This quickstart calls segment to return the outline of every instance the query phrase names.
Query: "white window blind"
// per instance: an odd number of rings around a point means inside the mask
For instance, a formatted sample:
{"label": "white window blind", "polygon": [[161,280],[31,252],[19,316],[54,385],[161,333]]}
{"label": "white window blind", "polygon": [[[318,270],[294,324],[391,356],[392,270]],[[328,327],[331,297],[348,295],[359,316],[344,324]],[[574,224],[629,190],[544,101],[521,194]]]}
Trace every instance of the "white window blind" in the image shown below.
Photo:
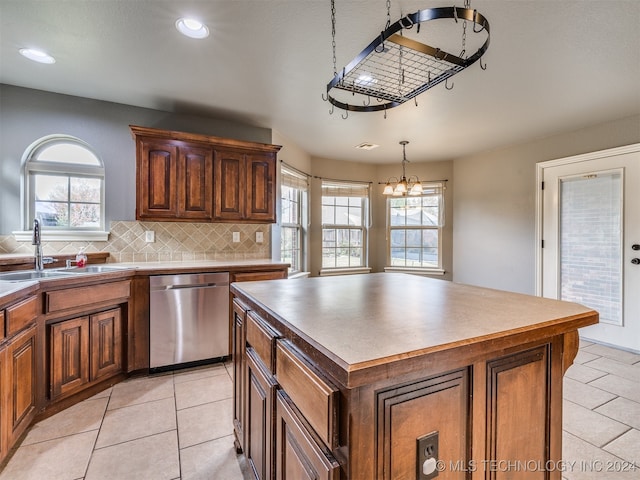
{"label": "white window blind", "polygon": [[282,165],[281,170],[281,184],[287,187],[294,188],[301,191],[308,191],[308,176],[289,167]]}

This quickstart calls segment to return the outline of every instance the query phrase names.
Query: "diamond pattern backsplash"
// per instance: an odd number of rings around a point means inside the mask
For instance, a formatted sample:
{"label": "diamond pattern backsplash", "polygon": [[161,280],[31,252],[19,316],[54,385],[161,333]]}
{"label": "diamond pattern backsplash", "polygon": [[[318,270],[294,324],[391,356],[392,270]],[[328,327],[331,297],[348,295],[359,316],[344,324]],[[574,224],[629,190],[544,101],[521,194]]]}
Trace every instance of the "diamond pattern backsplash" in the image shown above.
{"label": "diamond pattern backsplash", "polygon": [[[105,242],[46,242],[46,235],[42,246],[45,255],[64,254],[76,254],[81,246],[88,252],[110,252],[109,262],[141,262],[164,261],[217,260],[240,260],[265,259],[271,257],[270,238],[270,225],[256,224],[187,223],[177,222],[154,222],[112,221],[109,240]],[[30,242],[19,242],[11,235],[0,235],[0,254],[33,254],[33,247]],[[145,240],[145,233],[150,230],[155,232],[155,242],[149,244]],[[264,243],[255,243],[256,232],[263,232]],[[233,232],[240,232],[240,242],[236,243],[232,242]]]}

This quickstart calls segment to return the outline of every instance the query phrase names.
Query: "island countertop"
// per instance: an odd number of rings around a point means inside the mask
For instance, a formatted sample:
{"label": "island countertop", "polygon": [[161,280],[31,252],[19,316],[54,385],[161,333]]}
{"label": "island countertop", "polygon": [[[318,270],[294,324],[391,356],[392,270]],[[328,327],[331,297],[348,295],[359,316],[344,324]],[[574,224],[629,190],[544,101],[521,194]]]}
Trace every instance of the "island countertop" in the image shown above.
{"label": "island countertop", "polygon": [[300,348],[306,351],[305,344],[324,356],[349,377],[358,371],[405,359],[524,334],[530,340],[569,332],[598,322],[598,312],[579,304],[471,286],[406,274],[380,273],[334,277],[317,277],[308,279],[245,283],[232,285],[232,292],[241,295],[242,299],[279,323],[284,335],[297,338]]}

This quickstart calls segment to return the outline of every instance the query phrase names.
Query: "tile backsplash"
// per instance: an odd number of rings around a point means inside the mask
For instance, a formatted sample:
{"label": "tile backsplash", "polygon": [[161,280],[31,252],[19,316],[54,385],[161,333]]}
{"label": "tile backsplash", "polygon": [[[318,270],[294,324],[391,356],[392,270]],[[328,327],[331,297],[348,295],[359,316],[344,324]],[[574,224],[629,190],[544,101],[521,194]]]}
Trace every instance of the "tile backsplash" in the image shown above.
{"label": "tile backsplash", "polygon": [[[45,255],[66,254],[74,254],[83,246],[87,252],[110,252],[109,262],[187,261],[194,260],[244,260],[271,258],[270,235],[270,224],[231,224],[209,223],[157,222],[112,221],[109,238],[106,242],[86,242],[46,241],[46,232],[43,236],[43,251]],[[33,247],[30,242],[17,242],[13,235],[0,235],[0,254],[33,254]],[[145,241],[146,231],[155,231],[155,242],[149,243]],[[256,243],[256,232],[263,232],[264,243]],[[240,242],[233,243],[233,232],[240,232]]]}

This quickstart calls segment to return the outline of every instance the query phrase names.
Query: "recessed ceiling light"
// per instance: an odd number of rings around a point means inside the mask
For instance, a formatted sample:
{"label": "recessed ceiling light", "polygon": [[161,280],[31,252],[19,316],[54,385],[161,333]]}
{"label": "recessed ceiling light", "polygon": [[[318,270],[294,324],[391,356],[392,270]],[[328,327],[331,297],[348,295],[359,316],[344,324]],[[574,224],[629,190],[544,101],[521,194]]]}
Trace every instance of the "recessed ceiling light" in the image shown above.
{"label": "recessed ceiling light", "polygon": [[39,50],[27,48],[23,48],[19,50],[20,54],[29,59],[37,62],[47,64],[51,64],[55,63],[55,59],[51,56],[44,52]]}
{"label": "recessed ceiling light", "polygon": [[179,32],[188,37],[198,39],[203,39],[209,36],[209,31],[208,27],[199,21],[191,18],[181,18],[176,21],[176,27]]}
{"label": "recessed ceiling light", "polygon": [[376,148],[380,146],[379,145],[371,143],[365,142],[355,146],[355,148],[363,150],[371,150]]}

